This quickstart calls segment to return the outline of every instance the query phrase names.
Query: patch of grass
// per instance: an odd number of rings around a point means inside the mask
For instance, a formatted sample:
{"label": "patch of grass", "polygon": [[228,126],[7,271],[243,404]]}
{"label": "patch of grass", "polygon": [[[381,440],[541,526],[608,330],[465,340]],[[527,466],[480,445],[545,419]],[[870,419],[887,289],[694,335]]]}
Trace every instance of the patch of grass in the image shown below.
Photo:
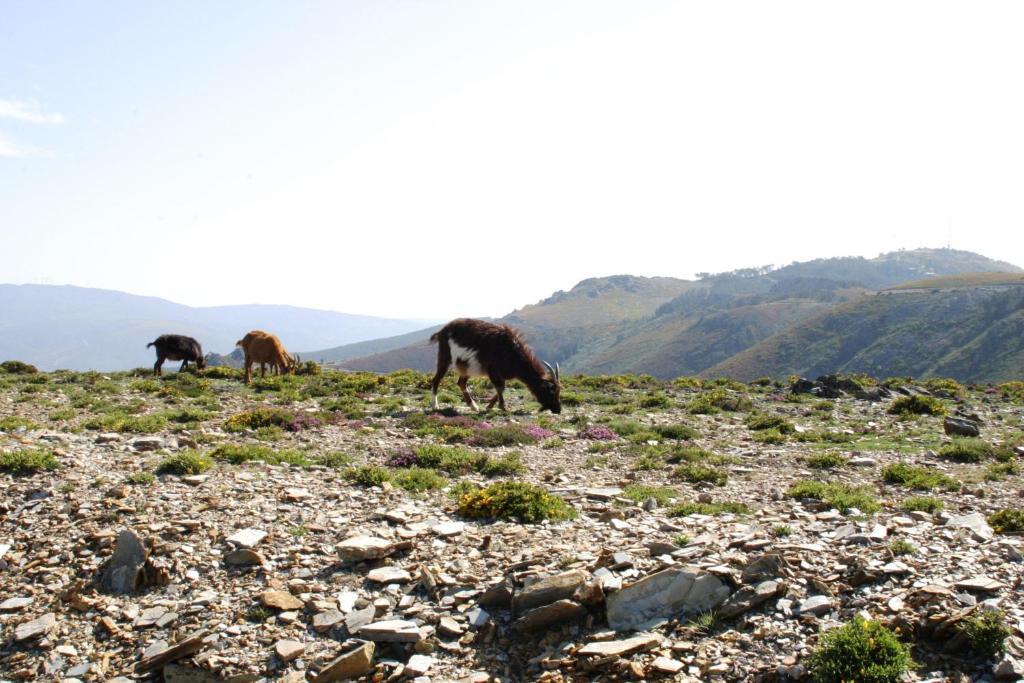
{"label": "patch of grass", "polygon": [[838,483],[828,483],[810,480],[801,480],[792,484],[787,492],[788,497],[797,499],[806,498],[821,500],[845,514],[853,508],[865,513],[875,512],[881,509],[870,488],[864,486],[858,487],[851,487]]}
{"label": "patch of grass", "polygon": [[74,408],[68,407],[55,409],[48,414],[48,420],[55,422],[60,422],[69,421],[75,418],[77,414]]}
{"label": "patch of grass", "polygon": [[663,506],[667,505],[670,499],[678,497],[678,492],[671,488],[663,487],[647,486],[635,484],[631,484],[623,487],[622,497],[623,497],[638,503],[642,503],[651,498],[655,499],[659,506]]}
{"label": "patch of grass", "polygon": [[16,475],[25,475],[44,470],[54,470],[60,467],[59,462],[51,451],[40,449],[22,449],[7,453],[0,452],[0,471]]}
{"label": "patch of grass", "polygon": [[393,481],[397,486],[405,490],[417,492],[443,489],[449,481],[434,470],[426,468],[413,467],[404,469],[394,474]]}
{"label": "patch of grass", "polygon": [[478,430],[468,439],[472,445],[489,448],[505,446],[528,445],[536,443],[541,439],[551,435],[548,431],[535,425],[527,427],[514,424],[496,426]]}
{"label": "patch of grass", "polygon": [[665,460],[659,455],[655,453],[645,452],[631,464],[632,470],[641,471],[651,471],[661,469],[666,465]]}
{"label": "patch of grass", "polygon": [[588,469],[595,469],[608,467],[610,463],[610,458],[606,455],[591,455],[585,459],[583,466]]}
{"label": "patch of grass", "polygon": [[939,488],[951,491],[959,490],[959,484],[952,478],[940,472],[925,467],[915,466],[905,462],[897,462],[886,466],[881,473],[883,479],[886,483],[899,485],[918,490],[933,490]]}
{"label": "patch of grass", "polygon": [[573,508],[560,498],[551,494],[542,487],[524,482],[503,481],[466,493],[459,499],[458,510],[460,515],[470,518],[485,518],[514,519],[522,523],[536,523],[547,520],[557,521],[575,518],[577,514]]}
{"label": "patch of grass", "polygon": [[709,465],[697,463],[683,463],[674,469],[672,473],[673,478],[680,479],[691,483],[708,482],[718,486],[724,486],[728,480],[728,474],[723,470]]}
{"label": "patch of grass", "polygon": [[168,412],[164,415],[169,422],[183,424],[196,424],[210,419],[214,416],[211,412],[193,407],[187,407],[177,410]]}
{"label": "patch of grass", "polygon": [[235,433],[250,430],[256,430],[262,427],[274,426],[283,429],[291,425],[295,417],[293,412],[278,408],[260,407],[253,410],[238,413],[227,418],[224,423],[225,431]]}
{"label": "patch of grass", "polygon": [[38,429],[39,425],[33,421],[27,418],[15,415],[0,417],[0,431],[8,432],[12,432],[20,428],[28,430]]}
{"label": "patch of grass", "polygon": [[0,369],[9,374],[37,374],[38,370],[35,366],[18,360],[9,360],[0,363]]}
{"label": "patch of grass", "polygon": [[683,534],[678,534],[671,539],[673,544],[679,547],[684,547],[688,545],[692,540],[690,536]]}
{"label": "patch of grass", "polygon": [[703,503],[695,502],[677,504],[668,510],[668,514],[673,517],[684,517],[693,514],[698,514],[710,516],[715,516],[728,513],[740,515],[745,515],[750,513],[750,509],[747,505],[737,502]]}
{"label": "patch of grass", "polygon": [[314,463],[333,469],[339,469],[347,467],[352,463],[354,459],[351,455],[345,453],[334,451],[318,455],[314,459]]}
{"label": "patch of grass", "polygon": [[192,475],[201,474],[211,468],[214,463],[211,458],[197,451],[189,449],[175,454],[161,461],[156,470],[158,474]]}
{"label": "patch of grass", "polygon": [[900,509],[907,512],[916,511],[925,512],[933,514],[944,509],[944,504],[940,499],[930,496],[912,496],[903,500],[900,505]]}
{"label": "patch of grass", "polygon": [[548,450],[552,450],[557,449],[564,447],[565,443],[563,439],[559,437],[553,437],[548,439],[547,439],[541,444],[541,448]]}
{"label": "patch of grass", "polygon": [[391,470],[384,467],[369,465],[364,465],[359,467],[351,468],[345,471],[344,478],[351,483],[358,486],[367,487],[380,486],[392,480],[393,474]]}
{"label": "patch of grass", "polygon": [[816,469],[833,469],[842,467],[846,465],[849,459],[845,456],[838,453],[829,452],[809,456],[804,459],[804,463],[809,467]]}
{"label": "patch of grass", "polygon": [[307,535],[309,532],[309,528],[304,525],[293,525],[288,528],[287,531],[288,534],[294,537],[300,538]]}
{"label": "patch of grass", "polygon": [[889,414],[902,416],[921,415],[928,415],[941,416],[946,414],[947,410],[943,402],[933,396],[913,395],[911,396],[902,396],[892,401],[887,410]]}
{"label": "patch of grass", "polygon": [[154,483],[156,479],[155,475],[151,472],[147,471],[136,471],[128,475],[125,480],[127,483],[135,485],[150,485]]}
{"label": "patch of grass", "polygon": [[666,458],[669,463],[676,464],[682,462],[686,462],[691,463],[705,461],[714,461],[717,457],[711,452],[696,446],[684,446],[670,449],[667,454]]}
{"label": "patch of grass", "polygon": [[481,487],[471,481],[463,479],[455,483],[448,491],[448,496],[456,501],[457,501],[467,494],[481,489]]}
{"label": "patch of grass", "polygon": [[698,613],[695,617],[688,621],[687,626],[695,629],[703,634],[707,634],[714,630],[719,622],[717,614],[714,610],[710,610]]}
{"label": "patch of grass", "polygon": [[809,659],[809,667],[817,683],[847,683],[853,681],[860,683],[898,683],[915,665],[908,646],[900,641],[897,635],[876,621],[868,621],[857,615],[852,621],[841,627],[830,630],[822,635],[818,646]]}
{"label": "patch of grass", "polygon": [[249,621],[260,623],[264,622],[271,617],[274,616],[271,610],[259,604],[255,604],[248,608],[245,614],[245,618]]}
{"label": "patch of grass", "polygon": [[898,539],[893,541],[889,545],[889,551],[895,556],[915,554],[918,548],[909,541],[905,539]]}
{"label": "patch of grass", "polygon": [[996,533],[1018,533],[1024,531],[1024,509],[1018,508],[1005,508],[994,513],[987,518],[988,523],[994,529]]}
{"label": "patch of grass", "polygon": [[268,442],[274,442],[282,440],[284,437],[284,432],[279,426],[272,425],[260,427],[255,431],[254,437],[258,440]]}
{"label": "patch of grass", "polygon": [[980,438],[954,438],[952,442],[939,449],[938,456],[963,463],[977,463],[993,454],[993,448]]}
{"label": "patch of grass", "polygon": [[130,415],[119,409],[90,419],[82,425],[86,429],[97,431],[140,433],[156,433],[166,428],[167,421],[164,415],[157,413],[153,413],[145,415]]}
{"label": "patch of grass", "polygon": [[690,426],[683,424],[666,424],[664,425],[656,425],[651,428],[660,438],[674,440],[690,440],[694,439],[698,436],[698,432]]}
{"label": "patch of grass", "polygon": [[959,398],[964,396],[966,392],[965,387],[955,380],[950,378],[931,378],[923,382],[923,386],[929,391],[938,396],[943,396],[949,398]]}
{"label": "patch of grass", "polygon": [[962,620],[957,626],[967,637],[970,649],[975,656],[986,659],[991,659],[1006,652],[1006,639],[1013,633],[1006,623],[1006,615],[1000,610],[983,610]]}
{"label": "patch of grass", "polygon": [[290,449],[275,450],[265,446],[249,444],[221,444],[211,452],[211,456],[214,460],[237,465],[253,461],[261,461],[271,465],[289,464],[294,466],[307,467],[313,464],[302,451]]}
{"label": "patch of grass", "polygon": [[793,534],[795,532],[791,526],[783,524],[779,524],[772,527],[772,535],[778,538],[782,538],[787,537]]}
{"label": "patch of grass", "polygon": [[661,392],[654,392],[641,397],[638,402],[641,408],[650,409],[662,409],[671,407],[672,401],[668,396]]}
{"label": "patch of grass", "polygon": [[464,447],[428,444],[420,446],[415,449],[416,462],[419,466],[438,470],[454,475],[465,474],[479,470],[487,460],[486,454],[478,453]]}
{"label": "patch of grass", "polygon": [[477,470],[482,474],[489,477],[515,475],[525,473],[526,468],[522,461],[522,452],[515,451],[504,454],[497,458],[487,458],[482,461]]}
{"label": "patch of grass", "polygon": [[840,432],[836,432],[825,430],[812,430],[814,431],[795,432],[791,437],[798,442],[807,443],[839,444],[852,442],[857,439],[857,435]]}

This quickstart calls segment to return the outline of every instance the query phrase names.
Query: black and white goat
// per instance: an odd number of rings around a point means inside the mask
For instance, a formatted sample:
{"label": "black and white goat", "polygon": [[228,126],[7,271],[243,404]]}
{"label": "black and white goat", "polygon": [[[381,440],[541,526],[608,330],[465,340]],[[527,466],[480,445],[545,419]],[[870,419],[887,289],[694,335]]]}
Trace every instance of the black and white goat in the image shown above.
{"label": "black and white goat", "polygon": [[165,360],[182,361],[179,372],[185,369],[189,361],[193,361],[200,370],[205,368],[206,363],[201,346],[198,341],[191,337],[174,334],[161,335],[154,341],[147,344],[147,348],[156,346],[157,360],[154,366],[154,374],[160,375],[162,366]]}
{"label": "black and white goat", "polygon": [[560,396],[559,369],[546,363],[542,366],[516,330],[508,326],[471,319],[455,319],[431,336],[430,341],[438,343],[437,371],[432,381],[432,407],[438,409],[437,393],[440,383],[453,362],[459,375],[458,385],[468,406],[474,410],[480,410],[466,388],[470,376],[483,376],[489,379],[496,392],[486,408],[492,410],[496,402],[501,410],[505,410],[503,391],[508,380],[517,379],[524,383],[544,409],[557,413],[561,411]]}

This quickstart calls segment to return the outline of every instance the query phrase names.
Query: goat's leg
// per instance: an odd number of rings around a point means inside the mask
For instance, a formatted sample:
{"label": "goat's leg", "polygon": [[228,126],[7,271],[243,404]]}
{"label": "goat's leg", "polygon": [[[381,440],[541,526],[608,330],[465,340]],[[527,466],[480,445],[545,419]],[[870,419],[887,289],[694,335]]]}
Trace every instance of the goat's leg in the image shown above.
{"label": "goat's leg", "polygon": [[467,375],[461,375],[457,383],[462,392],[464,400],[473,411],[479,411],[479,407],[470,394],[467,387],[468,377]]}
{"label": "goat's leg", "polygon": [[183,359],[183,361],[180,367],[179,368],[179,373],[183,372],[187,367],[188,363],[188,359]]}
{"label": "goat's leg", "polygon": [[251,382],[252,368],[252,360],[246,356],[244,370],[244,382],[247,386]]}
{"label": "goat's leg", "polygon": [[442,340],[439,344],[437,367],[435,375],[431,383],[432,395],[432,409],[435,410],[439,409],[437,396],[440,384],[447,373],[451,363],[451,359],[450,350],[446,341]]}
{"label": "goat's leg", "polygon": [[162,373],[161,371],[162,365],[165,359],[163,356],[159,356],[154,366],[154,375],[161,375]]}
{"label": "goat's leg", "polygon": [[495,389],[495,394],[489,402],[486,410],[491,411],[497,402],[501,411],[506,411],[503,395],[505,384],[504,380],[491,376],[490,380]]}

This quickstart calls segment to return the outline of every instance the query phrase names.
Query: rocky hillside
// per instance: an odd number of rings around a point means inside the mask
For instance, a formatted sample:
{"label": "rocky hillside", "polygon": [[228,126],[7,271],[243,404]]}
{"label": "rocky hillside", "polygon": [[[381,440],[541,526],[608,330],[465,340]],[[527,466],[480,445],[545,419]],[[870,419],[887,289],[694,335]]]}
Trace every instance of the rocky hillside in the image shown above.
{"label": "rocky hillside", "polygon": [[[13,680],[220,680],[503,681],[656,680],[707,681],[863,680],[865,667],[885,665],[883,680],[1017,680],[1024,675],[1021,474],[1024,385],[1017,381],[982,391],[947,381],[879,387],[864,379],[832,378],[787,387],[765,382],[668,382],[634,376],[567,377],[561,415],[536,414],[537,404],[516,384],[506,393],[512,414],[471,414],[458,405],[450,377],[443,388],[444,412],[427,413],[426,375],[406,372],[383,376],[332,372],[258,380],[246,388],[228,367],[159,378],[121,373],[22,373],[29,368],[7,363],[0,374],[0,677]],[[847,654],[854,640],[871,649],[862,661]]]}
{"label": "rocky hillside", "polygon": [[[877,291],[913,281],[915,289],[925,283],[983,288],[985,298],[991,285],[1013,283],[1021,278],[1018,267],[968,252],[944,249],[924,249],[883,254],[874,259],[854,258],[821,259],[782,267],[745,269],[719,274],[703,274],[697,282],[660,278],[634,278],[626,276],[585,280],[571,290],[505,316],[502,320],[520,328],[543,359],[560,363],[569,372],[598,373],[637,372],[667,379],[687,375],[725,373],[749,378],[786,372],[820,373],[847,367],[843,354],[828,355],[816,347],[804,364],[801,349],[814,341],[801,338],[824,317],[869,314],[867,309],[850,305]],[[970,344],[977,336],[956,335],[965,346],[955,350],[950,342],[941,345],[944,355],[959,355],[960,360],[925,362],[908,347],[869,337],[876,321],[870,317],[859,323],[842,323],[844,327],[858,326],[865,334],[844,343],[844,354],[871,356],[870,371],[883,375],[899,374],[905,366],[915,368],[914,375],[949,374],[963,380],[999,380],[1018,358],[1011,323],[984,340],[988,361],[965,362],[976,347]],[[436,353],[428,347],[425,334],[407,346],[392,345],[386,352],[343,360],[340,365],[352,369],[388,372],[403,368],[430,370]],[[899,313],[905,329],[926,328],[935,311],[926,298],[905,299]],[[996,324],[997,320],[953,320],[950,325]],[[885,344],[889,352],[883,355],[862,347],[870,343]],[[792,358],[776,348],[781,343]],[[868,367],[858,362],[849,368]],[[947,312],[966,313],[955,307]],[[917,342],[931,344],[923,336]]]}

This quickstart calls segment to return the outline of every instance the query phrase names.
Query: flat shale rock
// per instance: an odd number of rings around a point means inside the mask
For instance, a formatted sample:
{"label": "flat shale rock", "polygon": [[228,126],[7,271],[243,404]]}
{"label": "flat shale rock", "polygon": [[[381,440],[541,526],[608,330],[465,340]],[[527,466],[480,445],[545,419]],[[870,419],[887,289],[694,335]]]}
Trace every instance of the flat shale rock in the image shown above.
{"label": "flat shale rock", "polygon": [[227,565],[236,567],[253,566],[258,566],[264,564],[264,557],[259,553],[250,549],[241,549],[230,551],[224,555],[224,561]]}
{"label": "flat shale rock", "polygon": [[245,528],[233,534],[226,539],[227,542],[232,544],[238,548],[247,549],[252,549],[262,541],[268,535],[266,531],[252,528]]}
{"label": "flat shale rock", "polygon": [[372,570],[367,574],[367,578],[372,581],[388,584],[389,583],[406,583],[412,580],[411,574],[406,570],[399,567],[388,566],[386,567],[380,567]]}
{"label": "flat shale rock", "polygon": [[17,643],[35,639],[48,633],[55,628],[57,624],[56,615],[53,613],[48,613],[38,618],[21,624],[16,627],[14,631],[14,639]]}
{"label": "flat shale rock", "polygon": [[557,625],[582,621],[588,613],[585,607],[571,600],[564,599],[525,612],[514,624],[516,629],[525,632],[535,632],[547,629]]}
{"label": "flat shale rock", "polygon": [[816,616],[821,616],[828,613],[832,608],[832,600],[829,596],[821,595],[816,595],[808,598],[801,602],[798,609],[801,615],[809,614]]}
{"label": "flat shale rock", "polygon": [[394,544],[382,538],[362,535],[345,539],[336,546],[341,560],[347,562],[357,562],[380,559],[388,556],[394,552]]}
{"label": "flat shale rock", "polygon": [[973,513],[965,515],[953,517],[948,520],[945,526],[955,528],[961,528],[970,530],[976,539],[983,541],[990,540],[994,537],[994,531],[988,523],[984,514],[980,513]]}
{"label": "flat shale rock", "polygon": [[131,530],[123,530],[118,534],[114,554],[103,568],[100,578],[101,589],[105,592],[118,595],[123,595],[133,593],[141,587],[144,579],[144,568],[148,555],[147,551],[138,535]]}
{"label": "flat shale rock", "polygon": [[956,587],[964,590],[982,592],[996,592],[1005,587],[1003,583],[985,576],[979,576],[960,581],[955,584]]}
{"label": "flat shale rock", "polygon": [[5,612],[18,611],[32,604],[35,598],[29,597],[13,597],[0,602],[0,612]]}
{"label": "flat shale rock", "polygon": [[303,609],[304,604],[302,601],[286,591],[267,590],[260,595],[260,601],[264,606],[286,611]]}
{"label": "flat shale rock", "polygon": [[534,608],[572,597],[576,590],[590,578],[590,573],[583,570],[572,570],[542,579],[528,586],[516,594],[513,600],[513,605],[515,613],[521,613]]}
{"label": "flat shale rock", "polygon": [[624,657],[637,652],[649,650],[660,644],[662,638],[654,635],[645,634],[622,640],[596,642],[585,645],[575,652],[579,656],[613,656]]}
{"label": "flat shale rock", "polygon": [[392,619],[369,624],[359,629],[359,636],[365,639],[378,642],[417,642],[423,639],[423,635],[415,622],[397,619]]}
{"label": "flat shale rock", "polygon": [[342,654],[330,662],[316,674],[309,678],[310,683],[330,683],[334,681],[340,681],[358,677],[371,671],[373,667],[373,657],[376,645],[372,642],[363,642],[353,649]]}
{"label": "flat shale rock", "polygon": [[196,631],[173,645],[169,645],[163,641],[158,641],[149,646],[145,651],[137,666],[138,671],[149,671],[194,654],[208,646],[204,641],[207,635],[206,631]]}
{"label": "flat shale rock", "polygon": [[718,610],[718,615],[726,619],[734,617],[751,610],[775,596],[784,594],[786,589],[782,582],[771,580],[759,583],[756,587],[745,586],[731,595],[721,606]]}
{"label": "flat shale rock", "polygon": [[313,620],[313,629],[319,633],[323,633],[328,631],[338,624],[345,620],[345,615],[338,610],[332,609],[314,615]]}
{"label": "flat shale rock", "polygon": [[617,631],[638,630],[648,622],[714,609],[729,597],[730,592],[728,587],[712,574],[693,569],[671,568],[648,576],[610,595],[607,600],[607,615],[609,626]]}
{"label": "flat shale rock", "polygon": [[305,645],[299,641],[291,640],[281,640],[274,644],[275,651],[279,658],[284,662],[290,662],[303,654],[305,650]]}

